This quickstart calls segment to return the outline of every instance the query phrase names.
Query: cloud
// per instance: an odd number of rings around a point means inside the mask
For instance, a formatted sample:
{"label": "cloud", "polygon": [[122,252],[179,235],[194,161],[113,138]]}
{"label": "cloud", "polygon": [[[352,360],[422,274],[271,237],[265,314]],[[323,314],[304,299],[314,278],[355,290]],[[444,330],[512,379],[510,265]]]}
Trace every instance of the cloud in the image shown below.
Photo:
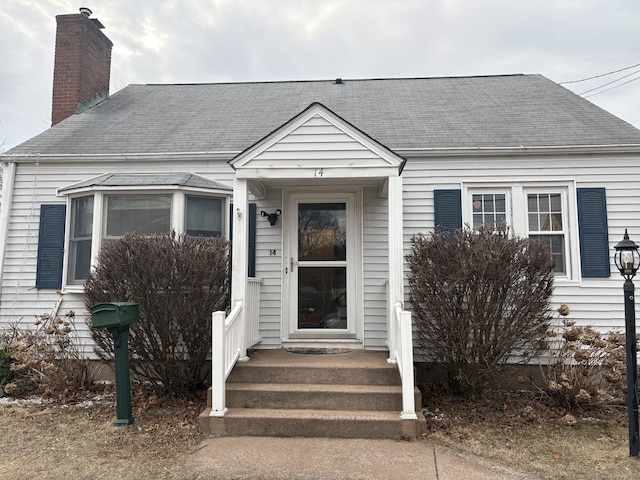
{"label": "cloud", "polygon": [[[93,15],[105,25],[105,34],[113,41],[111,93],[131,83],[189,83],[347,78],[412,77],[500,74],[505,73],[540,73],[556,81],[575,80],[640,63],[637,47],[640,43],[640,3],[635,0],[540,0],[533,2],[515,2],[511,0],[321,0],[164,0],[114,0],[96,4]],[[49,123],[56,14],[78,12],[75,4],[65,0],[40,0],[36,2],[4,0],[0,15],[0,42],[7,47],[0,58],[0,138],[7,137],[9,147],[45,129]],[[589,99],[640,127],[640,80]],[[586,85],[572,84],[566,86],[577,93],[616,77],[610,77]]]}

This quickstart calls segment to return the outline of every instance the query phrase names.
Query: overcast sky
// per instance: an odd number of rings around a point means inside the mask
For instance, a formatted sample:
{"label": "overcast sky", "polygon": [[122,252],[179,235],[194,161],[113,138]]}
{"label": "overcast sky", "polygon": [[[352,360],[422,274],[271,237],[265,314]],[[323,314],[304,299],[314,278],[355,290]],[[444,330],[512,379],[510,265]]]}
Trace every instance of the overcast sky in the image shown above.
{"label": "overcast sky", "polygon": [[[111,95],[130,83],[190,83],[357,78],[422,77],[539,73],[557,82],[578,80],[640,64],[640,0],[179,0],[90,0],[86,3],[63,0],[2,0],[0,11],[0,151],[5,151],[48,128],[50,124],[56,14],[78,13],[78,7],[86,5],[105,26],[105,34],[113,41]],[[590,97],[591,101],[640,129],[640,65],[618,73],[564,86],[579,93],[614,82],[592,93],[610,90]]]}

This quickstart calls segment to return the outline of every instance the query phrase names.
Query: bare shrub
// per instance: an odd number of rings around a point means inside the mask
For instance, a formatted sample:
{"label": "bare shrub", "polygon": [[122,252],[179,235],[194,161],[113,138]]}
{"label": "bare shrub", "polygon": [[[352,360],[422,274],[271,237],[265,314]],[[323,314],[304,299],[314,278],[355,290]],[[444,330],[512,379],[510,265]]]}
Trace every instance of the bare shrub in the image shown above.
{"label": "bare shrub", "polygon": [[[104,245],[99,254],[97,267],[89,275],[85,283],[85,303],[88,309],[96,304],[106,302],[129,301],[139,303],[140,321],[131,326],[129,336],[131,370],[142,379],[159,385],[167,394],[182,395],[203,385],[202,371],[211,347],[211,315],[214,311],[227,309],[229,302],[228,242],[218,238],[197,238],[173,233],[169,235],[146,236],[131,234]],[[113,340],[107,329],[91,329],[99,358],[109,362],[113,359]]]}
{"label": "bare shrub", "polygon": [[417,333],[417,346],[429,360],[442,364],[447,386],[455,393],[467,396],[480,396],[488,383],[498,375],[507,361],[527,361],[539,353],[551,320],[550,301],[553,289],[552,261],[548,247],[537,241],[510,236],[505,226],[494,230],[484,226],[475,230],[466,227],[453,234],[437,231],[429,236],[420,235],[413,238],[412,253],[406,257],[410,268],[409,283]]}
{"label": "bare shrub", "polygon": [[565,317],[569,314],[569,307],[563,304],[557,311],[563,318],[557,326],[549,331],[549,353],[545,364],[541,366],[543,384],[539,389],[557,405],[570,410],[600,409],[624,404],[626,399],[626,347],[624,334],[614,331],[602,334],[590,326],[575,326],[575,322]]}
{"label": "bare shrub", "polygon": [[13,374],[10,382],[6,384],[4,390],[8,395],[17,396],[35,393],[59,396],[73,396],[76,392],[89,388],[94,382],[88,359],[84,356],[73,321],[75,315],[73,311],[65,313],[64,318],[43,314],[36,318],[33,329],[20,330],[17,326],[13,326],[12,339],[9,348],[11,359],[10,367]]}

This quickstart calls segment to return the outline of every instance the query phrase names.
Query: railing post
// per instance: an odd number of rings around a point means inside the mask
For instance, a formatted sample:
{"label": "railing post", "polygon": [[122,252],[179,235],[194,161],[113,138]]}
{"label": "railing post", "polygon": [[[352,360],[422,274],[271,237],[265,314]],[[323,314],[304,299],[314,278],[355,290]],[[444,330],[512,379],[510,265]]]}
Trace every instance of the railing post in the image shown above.
{"label": "railing post", "polygon": [[401,363],[403,370],[402,375],[402,387],[403,409],[401,416],[402,419],[418,419],[415,410],[413,359],[412,334],[412,328],[411,313],[403,310],[400,315],[400,341],[402,345],[401,354]]}
{"label": "railing post", "polygon": [[[403,247],[403,185],[402,176],[388,176],[388,263],[389,279],[388,288],[389,294],[388,309],[390,320],[390,325],[395,322],[395,302],[404,302]],[[398,339],[395,326],[394,324],[388,333],[390,354],[388,362],[394,364],[396,360],[395,355]]]}
{"label": "railing post", "polygon": [[225,384],[226,380],[225,369],[225,315],[224,311],[212,312],[212,349],[211,353],[212,363],[212,384],[211,388],[212,402],[210,416],[221,417],[225,415],[227,411],[225,404]]}
{"label": "railing post", "polygon": [[[249,213],[248,206],[248,194],[247,179],[236,177],[234,181],[234,189],[233,224],[233,236],[232,279],[231,292],[232,306],[235,306],[239,301],[246,305],[246,299],[248,272],[248,217]],[[240,312],[239,320],[241,327],[241,348],[239,361],[248,361],[245,334],[245,310]]]}

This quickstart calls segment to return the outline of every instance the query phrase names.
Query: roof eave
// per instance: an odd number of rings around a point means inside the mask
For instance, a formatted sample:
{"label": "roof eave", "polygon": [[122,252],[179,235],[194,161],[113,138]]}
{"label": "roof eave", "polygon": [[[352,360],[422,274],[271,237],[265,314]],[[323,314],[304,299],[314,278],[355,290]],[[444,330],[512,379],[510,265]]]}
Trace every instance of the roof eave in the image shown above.
{"label": "roof eave", "polygon": [[0,161],[9,163],[32,162],[36,160],[43,163],[56,162],[65,162],[78,163],[95,161],[100,162],[147,161],[149,162],[154,161],[180,160],[185,158],[194,159],[227,161],[237,155],[239,151],[207,151],[205,152],[180,152],[158,153],[137,153],[103,154],[96,153],[84,154],[50,154],[32,153],[10,154],[11,153],[0,154]]}
{"label": "roof eave", "polygon": [[640,153],[640,144],[611,144],[609,145],[577,145],[543,146],[473,147],[432,147],[410,148],[397,148],[393,150],[404,157],[409,158],[431,156],[494,156],[517,155],[525,154],[532,155],[582,154],[601,154]]}

